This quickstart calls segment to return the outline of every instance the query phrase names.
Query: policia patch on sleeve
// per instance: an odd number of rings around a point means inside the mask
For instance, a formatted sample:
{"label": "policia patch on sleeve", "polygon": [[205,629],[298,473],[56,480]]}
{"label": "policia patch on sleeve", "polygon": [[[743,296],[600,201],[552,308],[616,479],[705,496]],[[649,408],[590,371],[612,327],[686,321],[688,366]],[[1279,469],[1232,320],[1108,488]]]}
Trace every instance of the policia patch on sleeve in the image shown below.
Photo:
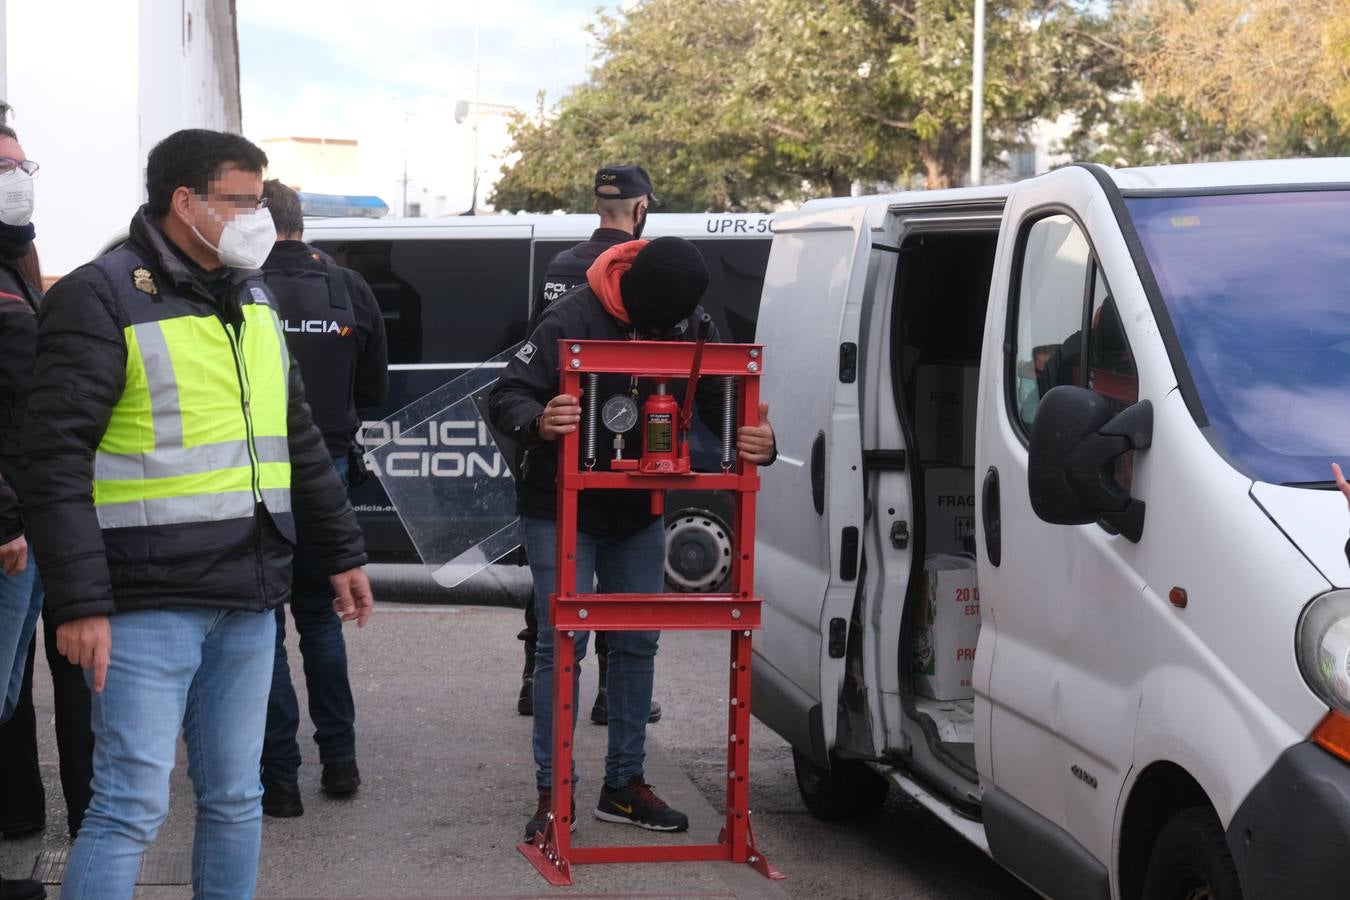
{"label": "policia patch on sleeve", "polygon": [[151,272],[146,267],[137,267],[132,272],[133,285],[136,290],[152,295],[158,295],[158,287]]}

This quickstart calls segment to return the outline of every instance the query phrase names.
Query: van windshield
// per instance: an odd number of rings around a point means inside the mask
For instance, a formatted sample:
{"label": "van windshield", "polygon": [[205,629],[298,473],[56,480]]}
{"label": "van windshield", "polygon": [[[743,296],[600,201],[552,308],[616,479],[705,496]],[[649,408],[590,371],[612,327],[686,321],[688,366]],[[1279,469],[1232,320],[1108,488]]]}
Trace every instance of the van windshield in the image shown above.
{"label": "van windshield", "polygon": [[1258,481],[1321,487],[1330,480],[1330,462],[1350,462],[1350,190],[1320,190],[1211,196],[1130,198],[1126,200],[1212,429],[1210,437],[1236,467]]}

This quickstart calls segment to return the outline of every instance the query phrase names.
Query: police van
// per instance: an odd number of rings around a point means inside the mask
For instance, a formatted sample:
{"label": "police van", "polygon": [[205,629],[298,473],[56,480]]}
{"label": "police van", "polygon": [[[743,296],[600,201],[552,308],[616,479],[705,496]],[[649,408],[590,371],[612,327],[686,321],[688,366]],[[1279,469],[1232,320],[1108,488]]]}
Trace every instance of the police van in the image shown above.
{"label": "police van", "polygon": [[[367,419],[357,439],[366,448],[386,446],[384,478],[486,479],[511,477],[483,422],[473,418],[442,422],[411,436],[390,415],[525,339],[533,298],[551,256],[588,238],[600,222],[595,215],[503,215],[464,217],[371,219],[353,212],[349,217],[306,218],[305,240],[366,277],[381,308],[389,345],[390,393],[383,408],[364,411]],[[703,254],[712,277],[704,302],[725,341],[752,340],[771,236],[771,216],[756,214],[649,214],[643,238],[675,235],[693,241]],[[692,492],[668,501],[668,582],[678,590],[705,590],[722,583],[730,547],[729,510],[723,500]],[[352,492],[373,561],[414,562],[420,558],[378,479],[373,477]]]}
{"label": "police van", "polygon": [[792,744],[799,791],[811,812],[830,819],[871,813],[895,787],[924,805],[1042,895],[1059,898],[1279,898],[1341,895],[1350,883],[1350,581],[1346,502],[1331,480],[1332,461],[1350,462],[1350,313],[1350,159],[1190,165],[1124,171],[1078,164],[1014,185],[812,202],[777,218],[755,340],[766,345],[763,394],[775,411],[778,463],[761,471],[755,587],[766,600],[754,664],[753,712]]}

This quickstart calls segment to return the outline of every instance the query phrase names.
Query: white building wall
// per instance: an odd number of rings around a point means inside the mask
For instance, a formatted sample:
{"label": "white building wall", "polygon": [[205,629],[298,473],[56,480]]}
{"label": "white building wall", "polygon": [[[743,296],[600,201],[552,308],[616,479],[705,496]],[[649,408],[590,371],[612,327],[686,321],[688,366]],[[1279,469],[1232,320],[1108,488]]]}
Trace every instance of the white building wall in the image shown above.
{"label": "white building wall", "polygon": [[37,185],[36,240],[45,276],[62,275],[89,259],[127,223],[144,198],[145,157],[153,145],[173,131],[187,126],[239,130],[237,62],[230,0],[49,0],[9,3],[4,4],[3,31],[7,73],[6,101],[15,109],[9,123],[17,132],[27,154],[42,165]]}

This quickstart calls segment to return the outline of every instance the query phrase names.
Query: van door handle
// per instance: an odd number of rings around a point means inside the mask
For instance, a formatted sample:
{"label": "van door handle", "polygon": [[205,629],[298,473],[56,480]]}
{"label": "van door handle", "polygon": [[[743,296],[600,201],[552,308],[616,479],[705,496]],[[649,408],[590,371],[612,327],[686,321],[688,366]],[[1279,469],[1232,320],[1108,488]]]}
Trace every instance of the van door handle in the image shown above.
{"label": "van door handle", "polygon": [[988,470],[983,483],[982,498],[982,520],[986,549],[986,555],[990,563],[996,567],[1001,563],[1001,527],[999,481],[998,470],[991,466]]}
{"label": "van door handle", "polygon": [[823,431],[819,431],[812,445],[811,458],[811,486],[813,506],[818,516],[823,516],[825,505],[825,435]]}

